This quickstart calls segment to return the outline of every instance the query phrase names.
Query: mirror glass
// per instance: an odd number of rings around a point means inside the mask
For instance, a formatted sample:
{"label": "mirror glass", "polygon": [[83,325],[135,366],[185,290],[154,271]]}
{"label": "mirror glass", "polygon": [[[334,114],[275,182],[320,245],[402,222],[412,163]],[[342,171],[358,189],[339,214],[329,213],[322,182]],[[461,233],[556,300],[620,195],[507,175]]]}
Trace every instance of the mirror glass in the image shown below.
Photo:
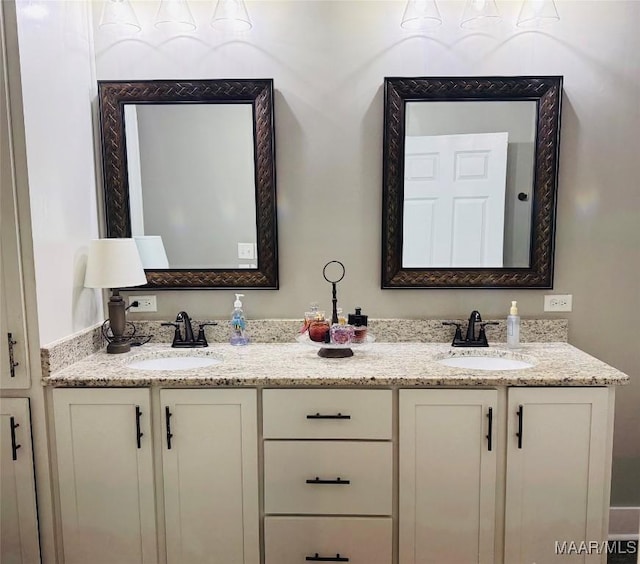
{"label": "mirror glass", "polygon": [[536,123],[536,103],[532,101],[490,101],[432,102],[416,101],[406,103],[402,268],[483,267],[528,267],[530,263],[530,246]]}
{"label": "mirror glass", "polygon": [[98,87],[103,165],[107,237],[134,237],[141,252],[149,287],[161,289],[192,288],[241,288],[278,289],[273,79],[217,79],[207,80],[98,81]]}
{"label": "mirror glass", "polygon": [[382,261],[382,288],[553,288],[553,263],[562,84],[561,76],[520,77],[423,77],[385,78],[384,94]]}
{"label": "mirror glass", "polygon": [[252,105],[246,104],[124,104],[124,113],[132,236],[161,236],[168,260],[168,268],[256,268],[257,240]]}

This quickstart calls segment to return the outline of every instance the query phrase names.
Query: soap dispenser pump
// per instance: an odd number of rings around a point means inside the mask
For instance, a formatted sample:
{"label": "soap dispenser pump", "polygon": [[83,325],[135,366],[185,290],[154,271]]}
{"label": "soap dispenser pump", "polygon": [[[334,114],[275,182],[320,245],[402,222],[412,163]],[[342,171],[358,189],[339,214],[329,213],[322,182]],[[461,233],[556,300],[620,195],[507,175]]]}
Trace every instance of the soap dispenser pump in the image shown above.
{"label": "soap dispenser pump", "polygon": [[234,309],[231,315],[230,325],[231,329],[230,344],[233,345],[247,345],[249,342],[249,338],[246,331],[246,321],[242,307],[242,303],[240,299],[244,294],[235,293],[236,299],[234,302]]}

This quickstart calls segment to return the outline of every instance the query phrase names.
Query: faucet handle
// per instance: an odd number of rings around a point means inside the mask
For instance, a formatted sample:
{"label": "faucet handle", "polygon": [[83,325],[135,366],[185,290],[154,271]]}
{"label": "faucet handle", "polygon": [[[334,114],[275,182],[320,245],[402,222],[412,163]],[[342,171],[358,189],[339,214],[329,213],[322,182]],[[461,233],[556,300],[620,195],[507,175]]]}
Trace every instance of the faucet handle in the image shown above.
{"label": "faucet handle", "polygon": [[462,341],[461,328],[461,324],[457,322],[442,322],[443,327],[444,326],[455,326],[456,328],[453,343],[457,342]]}
{"label": "faucet handle", "polygon": [[483,347],[484,346],[488,346],[488,343],[486,335],[485,326],[488,325],[496,325],[500,324],[496,321],[486,321],[480,323],[480,328],[478,337],[478,341],[480,341]]}
{"label": "faucet handle", "polygon": [[160,326],[171,326],[175,328],[173,341],[172,346],[175,346],[175,344],[181,342],[182,338],[180,332],[180,327],[178,323],[172,322],[164,322],[160,324],[162,325]]}
{"label": "faucet handle", "polygon": [[209,326],[214,326],[219,324],[216,322],[205,322],[198,325],[199,329],[198,334],[196,341],[204,346],[208,346],[208,344],[205,333],[204,327]]}

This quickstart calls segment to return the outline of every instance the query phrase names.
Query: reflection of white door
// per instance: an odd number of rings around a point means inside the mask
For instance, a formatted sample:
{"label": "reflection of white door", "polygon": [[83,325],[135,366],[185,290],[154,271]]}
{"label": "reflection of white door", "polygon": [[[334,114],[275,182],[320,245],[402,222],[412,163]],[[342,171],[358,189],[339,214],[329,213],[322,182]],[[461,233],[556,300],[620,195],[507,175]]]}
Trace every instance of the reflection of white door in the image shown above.
{"label": "reflection of white door", "polygon": [[503,254],[505,191],[508,132],[498,133],[405,137],[405,168],[403,234],[403,267],[503,267]]}

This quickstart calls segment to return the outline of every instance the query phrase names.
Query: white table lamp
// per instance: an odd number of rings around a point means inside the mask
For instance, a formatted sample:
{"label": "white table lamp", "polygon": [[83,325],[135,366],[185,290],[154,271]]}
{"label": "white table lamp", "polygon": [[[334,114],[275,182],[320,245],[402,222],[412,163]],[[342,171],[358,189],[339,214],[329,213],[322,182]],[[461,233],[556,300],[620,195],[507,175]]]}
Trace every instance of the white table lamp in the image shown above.
{"label": "white table lamp", "polygon": [[147,281],[136,244],[133,239],[120,238],[96,239],[90,242],[84,286],[90,288],[112,288],[112,294],[108,303],[109,321],[113,337],[107,348],[107,353],[123,353],[130,351],[130,345],[128,340],[124,335],[126,324],[126,307],[123,299],[119,294],[119,289],[128,287],[144,285]]}

